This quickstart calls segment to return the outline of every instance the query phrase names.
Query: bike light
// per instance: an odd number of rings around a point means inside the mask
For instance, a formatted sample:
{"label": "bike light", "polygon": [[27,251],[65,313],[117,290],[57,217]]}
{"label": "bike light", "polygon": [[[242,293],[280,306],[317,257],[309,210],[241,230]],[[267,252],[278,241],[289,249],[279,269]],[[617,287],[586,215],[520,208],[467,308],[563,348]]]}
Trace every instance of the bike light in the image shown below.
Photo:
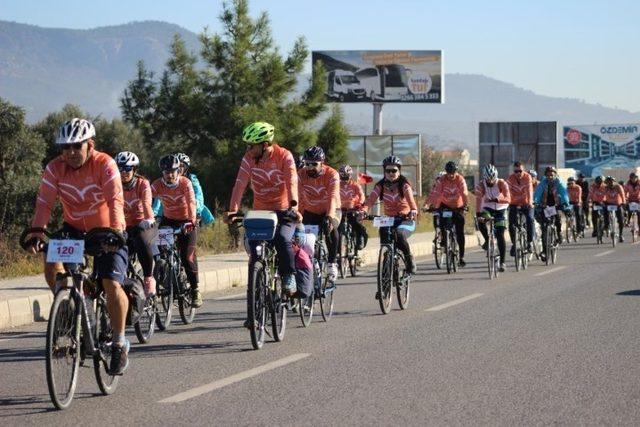
{"label": "bike light", "polygon": [[255,250],[257,257],[261,257],[263,253],[263,246],[261,245],[257,245],[255,249]]}

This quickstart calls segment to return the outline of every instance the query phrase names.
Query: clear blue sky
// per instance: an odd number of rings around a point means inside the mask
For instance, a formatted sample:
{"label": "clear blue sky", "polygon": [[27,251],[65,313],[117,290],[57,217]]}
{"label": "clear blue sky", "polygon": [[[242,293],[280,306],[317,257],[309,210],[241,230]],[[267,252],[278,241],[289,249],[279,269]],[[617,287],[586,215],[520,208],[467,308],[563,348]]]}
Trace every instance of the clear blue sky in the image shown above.
{"label": "clear blue sky", "polygon": [[[546,95],[575,98],[640,112],[640,1],[624,0],[596,1],[586,0],[506,0],[496,1],[448,0],[396,0],[392,1],[372,0],[252,0],[250,6],[253,16],[263,9],[270,14],[274,38],[282,50],[288,50],[297,36],[304,35],[311,50],[376,49],[443,49],[446,72],[483,74]],[[199,33],[207,25],[213,32],[220,28],[218,20],[222,1],[215,0],[1,0],[0,19],[49,27],[76,28],[83,29],[142,20],[160,20],[174,23]]]}

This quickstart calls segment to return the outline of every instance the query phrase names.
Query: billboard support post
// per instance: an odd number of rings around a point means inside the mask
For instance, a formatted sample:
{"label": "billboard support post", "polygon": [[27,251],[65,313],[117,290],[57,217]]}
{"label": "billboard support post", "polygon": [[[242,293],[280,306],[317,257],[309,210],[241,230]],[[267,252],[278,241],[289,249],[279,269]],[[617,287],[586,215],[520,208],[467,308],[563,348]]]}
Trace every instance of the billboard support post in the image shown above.
{"label": "billboard support post", "polygon": [[382,135],[382,109],[383,103],[373,103],[373,135]]}

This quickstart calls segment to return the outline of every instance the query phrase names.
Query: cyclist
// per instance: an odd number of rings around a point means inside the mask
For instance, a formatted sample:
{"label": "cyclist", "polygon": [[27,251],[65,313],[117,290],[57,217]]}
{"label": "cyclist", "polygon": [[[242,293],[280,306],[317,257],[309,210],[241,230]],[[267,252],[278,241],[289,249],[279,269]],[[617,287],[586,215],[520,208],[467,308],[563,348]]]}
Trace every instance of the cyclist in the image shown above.
{"label": "cyclist", "polygon": [[[460,257],[459,264],[463,268],[466,264],[464,259],[465,249],[465,237],[464,233],[465,219],[462,210],[466,210],[468,205],[468,192],[466,182],[463,176],[457,172],[457,164],[453,161],[448,161],[445,166],[445,175],[440,179],[436,185],[435,207],[438,209],[447,208],[453,211],[453,220],[456,230],[456,238],[459,248]],[[444,245],[446,246],[446,233],[444,229],[444,222],[440,224],[442,233]]]}
{"label": "cyclist", "polygon": [[[417,216],[417,206],[414,197],[412,188],[406,177],[401,174],[402,161],[396,156],[391,155],[385,158],[382,163],[384,171],[384,178],[377,182],[362,207],[365,211],[373,206],[378,199],[382,202],[385,216],[405,217],[405,220],[396,220],[394,226],[396,230],[396,246],[404,255],[407,265],[407,271],[410,275],[416,272],[416,267],[408,240],[409,236],[415,231],[415,220]],[[380,231],[381,244],[391,243],[386,240],[388,235]]]}
{"label": "cyclist", "polygon": [[[640,181],[637,174],[635,172],[631,172],[629,176],[629,180],[625,183],[624,187],[625,193],[625,197],[628,203],[640,203]],[[631,216],[631,211],[627,208],[628,222]],[[639,228],[640,226],[640,215],[637,215]]]}
{"label": "cyclist", "polygon": [[183,232],[176,238],[181,260],[191,287],[191,305],[196,308],[201,307],[203,303],[199,288],[198,265],[196,251],[198,233],[195,196],[191,182],[179,173],[180,163],[176,155],[169,154],[161,158],[159,162],[159,166],[162,172],[162,177],[155,180],[151,185],[152,196],[162,202],[163,213],[160,222],[160,227],[164,226],[180,228]]}
{"label": "cyclist", "polygon": [[[61,125],[55,142],[62,150],[62,154],[48,163],[43,174],[36,202],[34,215],[31,226],[35,228],[46,228],[57,197],[60,199],[64,218],[63,230],[78,237],[95,228],[109,227],[123,234],[126,227],[123,204],[123,191],[118,169],[114,160],[106,154],[95,150],[95,127],[89,120],[74,118]],[[127,296],[122,287],[126,276],[128,254],[126,246],[114,251],[107,251],[94,258],[94,268],[107,296],[107,306],[113,331],[112,353],[110,363],[110,374],[121,375],[128,367],[129,342],[125,337],[125,323],[128,306]],[[65,272],[62,263],[47,263],[45,256],[44,274],[47,283],[55,294],[56,274]],[[44,233],[30,233],[25,239],[43,241]],[[37,252],[35,245],[31,252]]]}
{"label": "cyclist", "polygon": [[368,235],[365,227],[358,220],[357,216],[349,213],[357,209],[364,203],[365,197],[362,188],[352,177],[353,171],[350,165],[344,165],[339,168],[340,184],[340,188],[341,208],[343,213],[341,221],[348,221],[351,226],[355,236],[356,246],[358,250],[364,249],[368,240]]}
{"label": "cyclist", "polygon": [[[606,189],[605,192],[605,204],[617,206],[616,215],[618,223],[619,233],[619,243],[625,242],[622,234],[624,225],[622,208],[626,202],[626,200],[623,187],[616,182],[613,177],[607,176],[605,180]],[[605,227],[609,228],[609,216],[605,214]]]}
{"label": "cyclist", "polygon": [[149,181],[137,173],[140,158],[134,153],[126,151],[116,154],[115,159],[120,173],[124,194],[124,213],[126,222],[128,238],[133,241],[133,246],[129,247],[129,251],[135,251],[143,271],[145,293],[147,297],[154,295],[156,291],[156,283],[153,274],[153,253],[152,249],[157,233],[152,205],[152,195]]}
{"label": "cyclist", "polygon": [[[534,204],[536,208],[535,216],[541,227],[543,236],[542,240],[543,250],[541,256],[542,262],[546,261],[546,246],[548,243],[545,238],[546,228],[546,223],[543,211],[544,208],[553,206],[562,208],[564,210],[570,209],[569,204],[569,200],[566,188],[557,176],[557,170],[552,166],[548,166],[545,170],[545,175],[540,182],[534,194]],[[559,213],[554,217],[557,235],[557,241],[562,244],[561,223],[560,215]]]}
{"label": "cyclist", "polygon": [[508,220],[509,226],[509,235],[512,245],[510,251],[510,255],[515,257],[515,227],[517,220],[518,211],[523,212],[526,220],[526,227],[528,251],[532,253],[533,249],[534,215],[533,204],[533,179],[531,175],[524,170],[524,166],[521,162],[516,161],[513,166],[513,173],[508,177],[507,181],[511,198]]}
{"label": "cyclist", "polygon": [[190,173],[190,157],[183,153],[177,153],[176,155],[181,164],[180,171],[181,175],[187,177],[192,183],[196,200],[196,206],[197,216],[201,218],[202,224],[207,225],[214,222],[214,218],[213,215],[209,209],[204,203],[204,197],[201,185],[195,173]]}
{"label": "cyclist", "polygon": [[529,171],[529,175],[531,176],[532,180],[533,191],[535,192],[539,184],[538,176],[537,172],[533,169],[532,169],[530,170]]}
{"label": "cyclist", "polygon": [[337,216],[337,210],[340,205],[340,179],[337,171],[325,164],[325,154],[322,148],[318,146],[314,146],[307,149],[304,153],[304,168],[298,172],[299,210],[303,217],[303,224],[308,225],[316,225],[322,227],[326,239],[328,254],[328,262],[327,275],[330,283],[334,283],[338,273],[338,269],[336,261],[339,243],[338,225],[340,221]]}
{"label": "cyclist", "polygon": [[592,219],[593,228],[592,237],[596,237],[597,231],[595,228],[595,219],[597,214],[594,208],[596,204],[597,205],[602,205],[605,203],[606,193],[606,187],[604,183],[604,177],[599,174],[594,180],[590,187],[589,192],[589,200],[592,204],[591,221]]}
{"label": "cyclist", "polygon": [[584,224],[583,225],[583,229],[590,226],[589,215],[589,186],[588,182],[584,179],[585,175],[581,172],[580,172],[576,181],[576,184],[580,186],[582,190],[581,200],[582,208],[582,215]]}
{"label": "cyclist", "polygon": [[572,205],[574,216],[575,214],[577,233],[584,233],[584,223],[582,203],[582,189],[580,185],[578,185],[574,177],[569,177],[568,180],[567,190],[569,195],[570,204]]}
{"label": "cyclist", "polygon": [[[505,180],[498,178],[498,172],[494,165],[488,163],[483,170],[483,180],[477,185],[475,190],[476,202],[476,214],[478,219],[492,217],[495,219],[494,225],[496,238],[500,256],[500,261],[499,272],[505,272],[505,265],[506,246],[504,234],[506,226],[506,212],[511,201],[509,186]],[[485,241],[484,248],[489,239],[487,226],[485,222],[479,220],[478,227]]]}
{"label": "cyclist", "polygon": [[[296,292],[295,265],[294,251],[292,241],[296,227],[295,222],[288,220],[293,213],[300,222],[301,216],[297,210],[298,202],[298,178],[294,159],[292,153],[273,142],[275,127],[265,122],[254,122],[243,129],[242,138],[247,145],[247,150],[241,162],[236,181],[234,185],[228,211],[224,215],[225,222],[230,222],[229,217],[238,211],[243,194],[249,182],[253,191],[253,209],[275,211],[278,217],[278,225],[275,233],[274,242],[277,253],[279,271],[288,294],[292,295]],[[250,245],[251,256],[249,268],[252,268],[252,260],[257,259],[256,248],[257,242]],[[250,326],[247,320],[245,327]]]}
{"label": "cyclist", "polygon": [[[425,211],[433,212],[438,198],[438,194],[436,191],[437,184],[446,173],[445,171],[439,171],[432,186],[429,195],[425,201],[423,208],[424,212]],[[435,211],[432,219],[434,231],[439,227],[438,220],[438,215]],[[434,245],[436,242],[437,236],[434,240]]]}

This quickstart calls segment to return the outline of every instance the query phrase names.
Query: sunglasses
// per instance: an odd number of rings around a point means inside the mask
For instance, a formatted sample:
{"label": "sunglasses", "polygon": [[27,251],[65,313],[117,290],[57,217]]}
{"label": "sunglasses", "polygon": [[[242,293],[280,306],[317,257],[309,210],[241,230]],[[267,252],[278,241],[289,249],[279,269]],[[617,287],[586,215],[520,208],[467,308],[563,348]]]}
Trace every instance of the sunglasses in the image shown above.
{"label": "sunglasses", "polygon": [[522,170],[514,170],[514,173],[521,173],[524,171]]}
{"label": "sunglasses", "polygon": [[163,170],[162,173],[166,175],[167,175],[178,172],[178,169],[170,169],[168,170]]}
{"label": "sunglasses", "polygon": [[399,169],[395,168],[391,169],[385,169],[385,173],[390,174],[394,174],[399,172]]}
{"label": "sunglasses", "polygon": [[130,172],[135,168],[132,166],[120,166],[119,169],[122,172]]}
{"label": "sunglasses", "polygon": [[84,143],[85,142],[77,142],[79,143],[67,144],[62,145],[62,150],[66,151],[72,148],[76,151],[77,151],[81,150]]}
{"label": "sunglasses", "polygon": [[316,167],[321,163],[317,162],[307,162],[305,161],[304,163],[305,167]]}

